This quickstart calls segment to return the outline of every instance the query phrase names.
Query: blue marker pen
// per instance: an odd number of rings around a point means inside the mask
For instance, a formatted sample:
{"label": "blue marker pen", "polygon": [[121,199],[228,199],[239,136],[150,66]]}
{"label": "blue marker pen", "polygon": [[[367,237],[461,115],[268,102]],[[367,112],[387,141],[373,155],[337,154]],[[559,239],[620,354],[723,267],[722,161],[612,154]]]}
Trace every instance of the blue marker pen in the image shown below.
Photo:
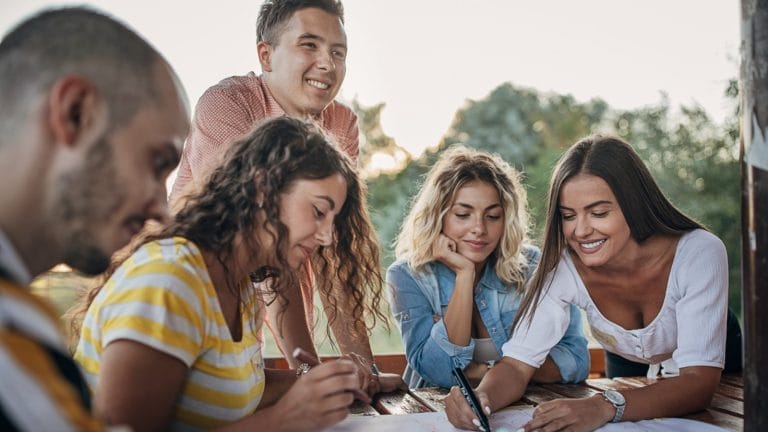
{"label": "blue marker pen", "polygon": [[457,367],[454,367],[452,372],[462,393],[475,414],[479,418],[480,426],[487,432],[491,432],[489,421],[482,409],[481,405],[477,397],[471,387],[461,368]]}

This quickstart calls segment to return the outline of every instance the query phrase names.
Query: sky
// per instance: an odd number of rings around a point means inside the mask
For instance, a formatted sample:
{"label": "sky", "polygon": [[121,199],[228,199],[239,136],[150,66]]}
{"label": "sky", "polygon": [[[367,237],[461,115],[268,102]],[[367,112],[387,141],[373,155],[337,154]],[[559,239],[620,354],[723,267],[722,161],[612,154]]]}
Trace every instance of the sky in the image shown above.
{"label": "sky", "polygon": [[[384,131],[415,156],[437,143],[450,127],[455,112],[469,100],[482,99],[504,81],[542,91],[572,94],[579,102],[600,96],[614,108],[631,109],[659,102],[664,91],[673,105],[698,103],[717,121],[722,120],[730,111],[723,94],[728,79],[739,77],[740,7],[739,0],[577,0],[345,0],[348,45],[347,76],[340,93],[341,100],[358,99],[363,105],[386,104],[382,117]],[[176,69],[193,105],[207,87],[226,77],[259,70],[255,47],[255,23],[261,1],[230,0],[206,1],[157,0],[88,0],[84,1],[0,0],[0,33],[4,34],[18,21],[41,8],[69,4],[88,4],[118,17],[151,41]]]}

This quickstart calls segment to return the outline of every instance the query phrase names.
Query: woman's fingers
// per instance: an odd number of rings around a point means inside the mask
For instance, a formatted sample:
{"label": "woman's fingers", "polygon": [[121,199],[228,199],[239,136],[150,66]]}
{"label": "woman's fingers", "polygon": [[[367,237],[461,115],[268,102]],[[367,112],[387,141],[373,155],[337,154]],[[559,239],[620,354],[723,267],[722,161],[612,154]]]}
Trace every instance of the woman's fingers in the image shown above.
{"label": "woman's fingers", "polygon": [[370,393],[368,390],[373,383],[374,379],[370,363],[362,356],[353,352],[341,357],[343,359],[347,359],[353,361],[357,368],[357,374],[359,382],[359,387],[361,391]]}
{"label": "woman's fingers", "polygon": [[479,430],[479,421],[457,386],[453,386],[445,400],[445,411],[449,421],[456,427],[468,430]]}

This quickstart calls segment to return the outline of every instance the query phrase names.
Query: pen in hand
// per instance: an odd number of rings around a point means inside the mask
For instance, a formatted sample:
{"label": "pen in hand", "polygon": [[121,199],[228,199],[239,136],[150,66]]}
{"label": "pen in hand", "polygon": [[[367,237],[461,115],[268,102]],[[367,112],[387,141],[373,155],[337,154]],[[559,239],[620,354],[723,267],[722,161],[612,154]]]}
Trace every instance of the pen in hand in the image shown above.
{"label": "pen in hand", "polygon": [[[306,363],[310,368],[319,365],[320,363],[317,359],[301,348],[297,347],[293,353],[293,358],[297,360],[300,363]],[[367,404],[371,404],[371,400],[369,396],[358,388],[348,389],[355,397],[357,399]]]}
{"label": "pen in hand", "polygon": [[484,432],[491,432],[489,421],[482,408],[479,400],[475,394],[461,368],[455,367],[452,371],[458,386],[461,392],[477,417],[479,421],[479,425]]}

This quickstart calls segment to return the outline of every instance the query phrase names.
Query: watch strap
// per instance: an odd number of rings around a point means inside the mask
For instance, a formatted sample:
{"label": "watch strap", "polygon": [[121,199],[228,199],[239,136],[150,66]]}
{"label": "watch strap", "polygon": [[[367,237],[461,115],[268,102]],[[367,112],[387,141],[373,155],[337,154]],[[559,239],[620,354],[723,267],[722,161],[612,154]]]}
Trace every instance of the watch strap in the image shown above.
{"label": "watch strap", "polygon": [[615,423],[621,421],[626,406],[626,402],[618,403],[613,400],[608,396],[609,392],[612,394],[617,394],[623,399],[624,399],[623,395],[617,391],[613,390],[607,390],[602,393],[603,398],[608,402],[614,407],[615,411],[614,417],[609,422]]}
{"label": "watch strap", "polygon": [[625,408],[625,404],[621,405],[617,405],[613,404],[616,410],[616,412],[611,422],[614,423],[621,421]]}

